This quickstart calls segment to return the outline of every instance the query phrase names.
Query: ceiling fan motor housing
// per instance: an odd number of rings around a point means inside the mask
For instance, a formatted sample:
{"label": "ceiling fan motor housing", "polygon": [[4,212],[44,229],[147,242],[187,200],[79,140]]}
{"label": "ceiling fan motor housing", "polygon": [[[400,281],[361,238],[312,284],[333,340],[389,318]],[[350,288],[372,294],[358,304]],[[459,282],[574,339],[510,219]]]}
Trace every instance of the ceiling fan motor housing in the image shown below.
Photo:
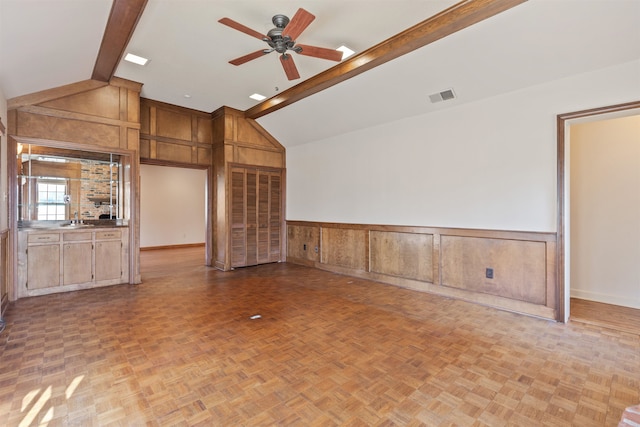
{"label": "ceiling fan motor housing", "polygon": [[[279,53],[283,54],[288,50],[293,50],[297,52],[298,50],[294,48],[295,42],[288,37],[283,37],[282,34],[284,29],[290,21],[288,17],[282,14],[273,15],[272,21],[275,27],[268,32],[266,38],[262,39],[268,43],[271,48]],[[264,53],[267,53],[266,49]]]}

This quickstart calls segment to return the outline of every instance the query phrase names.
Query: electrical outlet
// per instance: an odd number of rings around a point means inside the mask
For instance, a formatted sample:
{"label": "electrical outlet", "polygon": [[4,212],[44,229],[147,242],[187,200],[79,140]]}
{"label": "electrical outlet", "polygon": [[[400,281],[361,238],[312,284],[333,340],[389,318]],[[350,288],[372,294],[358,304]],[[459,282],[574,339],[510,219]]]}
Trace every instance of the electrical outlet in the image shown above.
{"label": "electrical outlet", "polygon": [[494,272],[493,268],[486,268],[486,278],[491,279],[495,278],[494,277]]}
{"label": "electrical outlet", "polygon": [[315,253],[318,253],[318,246],[315,246]]}
{"label": "electrical outlet", "polygon": [[303,244],[303,250],[306,251],[307,249],[307,245],[305,244]]}

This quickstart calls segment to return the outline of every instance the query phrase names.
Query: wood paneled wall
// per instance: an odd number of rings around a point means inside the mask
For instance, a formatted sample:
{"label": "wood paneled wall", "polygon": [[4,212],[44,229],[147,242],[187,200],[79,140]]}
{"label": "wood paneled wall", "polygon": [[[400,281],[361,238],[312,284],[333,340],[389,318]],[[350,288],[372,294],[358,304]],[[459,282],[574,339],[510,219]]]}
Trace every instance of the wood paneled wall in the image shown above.
{"label": "wood paneled wall", "polygon": [[81,82],[13,99],[8,101],[9,115],[8,129],[11,136],[15,136],[73,143],[90,146],[131,150],[137,151],[139,146],[140,113],[139,100],[140,84],[115,78],[110,83],[104,83],[89,81]]}
{"label": "wood paneled wall", "polygon": [[[7,100],[8,113],[9,157],[15,156],[17,142],[82,150],[126,154],[123,166],[130,170],[131,181],[125,181],[125,217],[129,222],[131,255],[129,261],[129,283],[140,283],[139,256],[139,203],[138,184],[140,117],[140,94],[142,84],[118,78],[113,78],[108,82],[87,80]],[[10,194],[10,266],[15,265],[14,255],[17,249],[15,224],[16,200],[12,190]],[[16,165],[9,166],[9,188],[16,187]],[[15,300],[17,296],[14,287],[9,286],[9,300]],[[13,267],[10,271],[10,283],[15,283]]]}
{"label": "wood paneled wall", "polygon": [[[245,118],[244,112],[227,107],[222,107],[212,113],[206,113],[142,98],[140,110],[141,123],[140,134],[140,154],[141,162],[168,165],[196,167],[206,167],[210,170],[208,204],[210,213],[207,220],[207,242],[213,242],[213,246],[207,243],[207,264],[223,270],[231,270],[230,243],[230,189],[229,178],[231,165],[244,165],[253,167],[285,170],[285,148],[254,120]],[[283,186],[281,194],[284,195],[284,170],[282,174]],[[286,229],[282,223],[281,231]],[[281,241],[285,241],[283,232]]]}
{"label": "wood paneled wall", "polygon": [[140,150],[141,161],[155,161],[207,166],[212,165],[212,136],[213,132],[211,115],[206,113],[142,98],[140,107],[141,113]]}
{"label": "wood paneled wall", "polygon": [[[374,225],[326,223],[287,221],[287,261],[422,291],[430,292],[548,319],[556,319],[558,314],[557,280],[555,275],[556,233],[546,233]],[[492,270],[493,278],[487,278],[487,268]]]}
{"label": "wood paneled wall", "polygon": [[[230,179],[231,167],[243,165],[261,168],[281,169],[282,182],[280,192],[282,198],[282,206],[285,206],[284,196],[286,192],[286,180],[285,176],[286,158],[284,147],[254,120],[246,119],[243,112],[227,107],[222,107],[212,113],[213,123],[213,143],[214,191],[215,220],[214,229],[214,266],[225,271],[231,269],[231,256],[230,252],[231,240],[230,196],[231,192]],[[281,241],[285,242],[284,233],[285,227],[282,223]],[[284,250],[281,255],[284,261]]]}

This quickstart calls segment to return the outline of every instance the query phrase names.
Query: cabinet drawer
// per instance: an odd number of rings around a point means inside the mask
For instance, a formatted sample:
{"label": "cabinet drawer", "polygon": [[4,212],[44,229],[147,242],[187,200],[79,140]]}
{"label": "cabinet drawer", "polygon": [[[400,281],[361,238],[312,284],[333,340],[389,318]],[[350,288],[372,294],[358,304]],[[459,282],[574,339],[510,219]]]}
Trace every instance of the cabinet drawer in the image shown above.
{"label": "cabinet drawer", "polygon": [[102,231],[96,232],[96,240],[97,240],[121,239],[121,231],[115,230],[113,231]]}
{"label": "cabinet drawer", "polygon": [[60,237],[59,233],[52,233],[48,234],[29,234],[28,237],[28,243],[40,243],[55,242],[59,242],[60,238]]}
{"label": "cabinet drawer", "polygon": [[70,233],[64,233],[63,238],[64,241],[79,241],[92,240],[92,232],[72,232]]}

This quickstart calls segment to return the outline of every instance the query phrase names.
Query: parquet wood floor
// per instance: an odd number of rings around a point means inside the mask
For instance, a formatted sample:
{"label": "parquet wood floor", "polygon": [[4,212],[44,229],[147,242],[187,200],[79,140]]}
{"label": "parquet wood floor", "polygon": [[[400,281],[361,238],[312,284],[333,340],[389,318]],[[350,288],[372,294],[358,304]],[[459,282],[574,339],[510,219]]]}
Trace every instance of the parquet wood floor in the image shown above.
{"label": "parquet wood floor", "polygon": [[640,335],[582,323],[561,324],[286,263],[221,272],[204,266],[202,249],[144,251],[141,255],[143,283],[23,299],[11,305],[6,316],[7,328],[0,336],[0,425],[97,426],[268,426],[272,425],[311,426],[616,426],[625,407],[640,403]]}
{"label": "parquet wood floor", "polygon": [[640,309],[636,309],[620,306],[597,302],[574,298],[571,298],[570,315],[570,320],[572,321],[585,323],[632,333],[640,333]]}

